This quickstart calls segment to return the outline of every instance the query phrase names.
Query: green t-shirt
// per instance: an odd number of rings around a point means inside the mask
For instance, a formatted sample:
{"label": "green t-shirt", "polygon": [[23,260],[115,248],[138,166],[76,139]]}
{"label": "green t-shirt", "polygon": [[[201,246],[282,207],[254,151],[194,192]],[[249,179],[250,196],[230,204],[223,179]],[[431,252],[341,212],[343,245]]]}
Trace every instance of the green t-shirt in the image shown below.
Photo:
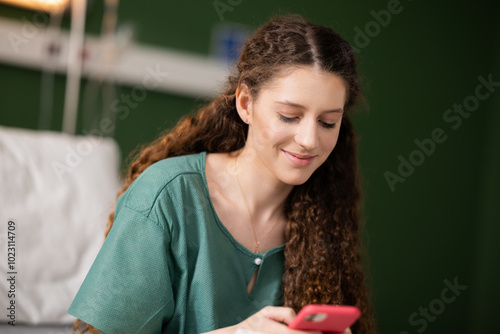
{"label": "green t-shirt", "polygon": [[[236,241],[218,218],[210,198],[205,173],[206,151],[201,153],[165,159],[154,164],[145,170],[119,198],[117,202],[114,224],[68,312],[105,333],[200,333],[237,324],[267,305],[282,305],[281,283],[283,272],[285,244],[263,253],[253,253]],[[258,277],[252,293],[248,295],[247,288],[252,276],[259,267]]]}

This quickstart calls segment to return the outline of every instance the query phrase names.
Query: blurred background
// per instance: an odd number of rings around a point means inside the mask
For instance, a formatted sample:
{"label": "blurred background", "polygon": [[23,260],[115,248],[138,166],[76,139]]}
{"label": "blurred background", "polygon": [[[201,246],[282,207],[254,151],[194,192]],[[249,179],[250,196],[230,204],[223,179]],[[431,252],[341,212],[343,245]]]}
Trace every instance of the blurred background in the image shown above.
{"label": "blurred background", "polygon": [[[360,136],[359,150],[365,201],[365,239],[367,272],[380,333],[500,333],[500,325],[496,317],[499,311],[500,289],[497,284],[500,273],[500,251],[496,238],[500,233],[500,153],[500,4],[495,1],[439,1],[411,0],[334,1],[220,0],[154,1],[142,2],[123,0],[119,2],[89,1],[84,16],[68,12],[48,15],[46,10],[22,8],[0,3],[0,127],[83,135],[90,134],[115,139],[120,155],[118,168],[123,168],[130,152],[139,145],[153,140],[163,131],[173,126],[181,116],[196,110],[218,92],[227,74],[228,65],[237,55],[236,50],[248,33],[277,13],[298,13],[317,23],[332,27],[353,45],[360,58],[360,71],[365,99],[353,119]],[[71,63],[82,71],[68,71],[68,55]],[[78,40],[82,44],[85,38],[84,52],[78,52]]]}

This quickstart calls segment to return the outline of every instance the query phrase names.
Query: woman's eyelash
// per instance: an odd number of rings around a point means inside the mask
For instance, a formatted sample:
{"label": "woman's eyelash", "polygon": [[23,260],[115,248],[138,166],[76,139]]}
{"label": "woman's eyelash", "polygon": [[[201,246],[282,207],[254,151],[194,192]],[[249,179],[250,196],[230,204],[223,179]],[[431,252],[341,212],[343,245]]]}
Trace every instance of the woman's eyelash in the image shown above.
{"label": "woman's eyelash", "polygon": [[285,122],[290,122],[294,120],[295,120],[295,118],[291,118],[283,116],[284,115],[279,114],[280,119]]}
{"label": "woman's eyelash", "polygon": [[[320,121],[321,125],[326,128],[330,129],[335,127],[336,123],[329,123],[322,121]],[[280,119],[285,122],[291,122],[295,120],[295,118],[286,117],[280,114],[279,115]]]}
{"label": "woman's eyelash", "polygon": [[334,123],[328,123],[321,121],[322,126],[324,126],[326,128],[334,128],[336,124],[336,122]]}

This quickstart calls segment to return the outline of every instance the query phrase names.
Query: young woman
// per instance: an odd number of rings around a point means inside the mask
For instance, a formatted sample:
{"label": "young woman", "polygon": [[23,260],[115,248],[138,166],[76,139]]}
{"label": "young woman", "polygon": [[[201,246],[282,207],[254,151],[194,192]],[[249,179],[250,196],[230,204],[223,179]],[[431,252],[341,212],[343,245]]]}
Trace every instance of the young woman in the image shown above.
{"label": "young woman", "polygon": [[77,319],[75,330],[110,333],[232,333],[244,329],[265,333],[306,333],[288,329],[287,325],[302,307],[310,303],[356,305],[362,310],[362,317],[346,333],[375,333],[374,326],[361,267],[359,227],[360,188],[358,183],[356,140],[349,113],[359,94],[355,56],[349,44],[330,28],[314,24],[299,16],[276,17],[260,27],[245,43],[234,75],[230,76],[224,93],[193,116],[184,117],[174,129],[142,150],[131,166],[124,188],[120,191],[115,212],[110,216],[106,240],[69,310]]}

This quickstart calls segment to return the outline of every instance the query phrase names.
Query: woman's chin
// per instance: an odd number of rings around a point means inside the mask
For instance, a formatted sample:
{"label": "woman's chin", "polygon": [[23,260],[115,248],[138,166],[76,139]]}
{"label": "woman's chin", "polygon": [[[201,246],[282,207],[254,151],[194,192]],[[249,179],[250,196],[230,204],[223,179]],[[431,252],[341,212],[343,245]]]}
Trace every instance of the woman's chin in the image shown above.
{"label": "woman's chin", "polygon": [[310,177],[312,175],[299,175],[295,176],[289,175],[281,180],[287,184],[296,186],[297,185],[301,185],[305,183]]}

